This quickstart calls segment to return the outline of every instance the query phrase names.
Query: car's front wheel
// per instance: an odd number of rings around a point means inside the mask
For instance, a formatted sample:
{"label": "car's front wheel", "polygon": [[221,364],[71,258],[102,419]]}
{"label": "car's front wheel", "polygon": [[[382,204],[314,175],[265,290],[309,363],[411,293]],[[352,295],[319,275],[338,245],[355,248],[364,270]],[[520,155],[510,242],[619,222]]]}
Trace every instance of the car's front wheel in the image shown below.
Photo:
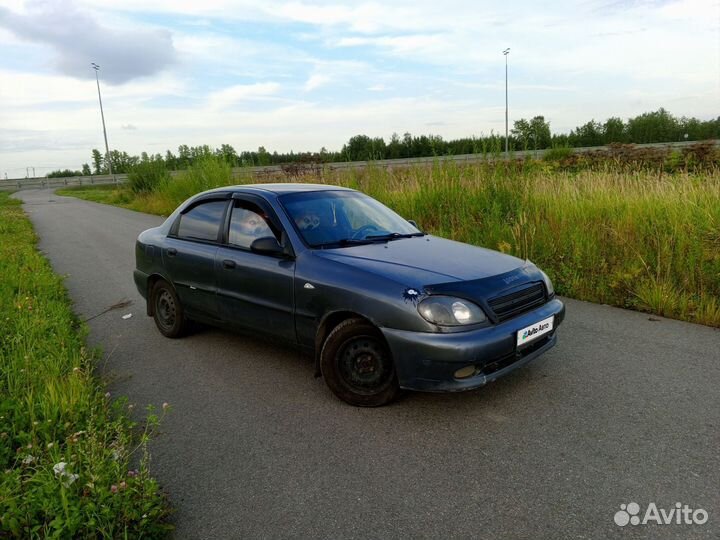
{"label": "car's front wheel", "polygon": [[326,383],[335,395],[351,405],[369,407],[381,406],[389,403],[397,397],[400,391],[391,354],[379,330],[363,319],[347,319],[334,328],[328,336],[322,348],[320,359],[321,370]]}
{"label": "car's front wheel", "polygon": [[184,315],[183,308],[174,290],[170,284],[163,280],[158,280],[154,285],[152,289],[151,300],[153,303],[153,317],[159,331],[165,336],[171,338],[176,338],[181,337],[186,333],[187,327],[187,321]]}

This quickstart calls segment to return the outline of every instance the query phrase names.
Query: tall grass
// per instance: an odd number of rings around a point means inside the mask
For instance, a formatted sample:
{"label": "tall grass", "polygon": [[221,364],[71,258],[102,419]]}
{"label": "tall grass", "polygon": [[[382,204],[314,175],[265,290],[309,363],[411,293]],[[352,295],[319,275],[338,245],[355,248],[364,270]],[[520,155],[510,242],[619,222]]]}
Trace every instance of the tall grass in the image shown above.
{"label": "tall grass", "polygon": [[[563,170],[549,162],[523,161],[462,165],[439,161],[431,167],[397,168],[372,167],[361,170],[338,171],[326,170],[294,180],[334,184],[356,188],[380,200],[405,217],[417,220],[428,232],[531,259],[549,273],[559,293],[579,299],[610,304],[720,327],[720,170],[712,166],[700,172],[664,172],[664,168],[645,167],[634,155],[632,161],[616,166],[611,159],[577,171]],[[131,198],[126,206],[166,216],[184,199],[204,189],[237,183],[223,163],[209,161],[159,187],[155,192]],[[244,180],[248,182],[284,180],[280,178],[267,177]],[[126,197],[123,191],[114,191],[112,197]]]}
{"label": "tall grass", "polygon": [[125,400],[109,400],[103,386],[93,375],[95,356],[85,348],[82,325],[73,314],[61,278],[53,273],[47,261],[35,249],[36,238],[17,201],[0,192],[0,374],[0,538],[8,535],[25,538],[54,537],[64,538],[161,536],[168,530],[164,522],[169,510],[156,482],[149,475],[145,446],[149,432],[157,424],[158,416],[150,412],[143,430],[129,420]]}

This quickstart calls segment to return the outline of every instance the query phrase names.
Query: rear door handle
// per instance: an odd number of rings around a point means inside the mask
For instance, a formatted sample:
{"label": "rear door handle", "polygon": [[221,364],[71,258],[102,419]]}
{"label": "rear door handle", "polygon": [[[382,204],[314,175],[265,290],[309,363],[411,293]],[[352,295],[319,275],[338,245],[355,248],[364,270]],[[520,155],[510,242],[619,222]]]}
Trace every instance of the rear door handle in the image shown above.
{"label": "rear door handle", "polygon": [[167,251],[168,256],[174,257],[177,253],[177,249],[173,248],[168,248]]}
{"label": "rear door handle", "polygon": [[234,261],[226,259],[222,263],[224,268],[229,269],[233,269],[236,267],[236,263]]}

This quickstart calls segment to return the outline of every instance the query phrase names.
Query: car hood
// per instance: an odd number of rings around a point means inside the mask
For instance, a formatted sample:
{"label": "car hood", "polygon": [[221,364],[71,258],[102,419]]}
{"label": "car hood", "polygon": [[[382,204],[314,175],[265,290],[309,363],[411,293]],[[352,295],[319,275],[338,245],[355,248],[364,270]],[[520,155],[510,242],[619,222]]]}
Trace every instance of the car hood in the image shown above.
{"label": "car hood", "polygon": [[426,236],[400,239],[387,242],[315,251],[317,256],[345,264],[412,286],[421,287],[427,284],[477,280],[506,273],[521,267],[525,264],[521,259],[495,251],[429,235]]}

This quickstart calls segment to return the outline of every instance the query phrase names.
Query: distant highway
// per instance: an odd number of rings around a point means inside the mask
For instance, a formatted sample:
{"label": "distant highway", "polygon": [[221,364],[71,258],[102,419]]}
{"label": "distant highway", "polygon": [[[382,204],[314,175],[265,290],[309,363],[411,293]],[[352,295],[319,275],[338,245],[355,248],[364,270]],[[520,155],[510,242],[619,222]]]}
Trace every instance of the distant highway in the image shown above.
{"label": "distant highway", "polygon": [[[499,154],[487,153],[441,156],[364,161],[338,162],[317,165],[320,170],[328,171],[358,168],[364,168],[371,164],[375,166],[386,167],[397,167],[429,164],[438,161],[448,161],[460,163],[470,163],[497,159],[504,160],[505,156],[504,152]],[[47,178],[41,177],[0,180],[0,190],[16,191],[26,189],[94,184],[104,184],[123,183],[127,181],[127,174],[117,174],[113,176],[107,175],[99,175],[59,178]],[[283,165],[252,167],[238,167],[233,169],[233,177],[239,179],[255,176],[270,175],[283,172]],[[657,143],[633,145],[638,148],[681,148],[693,145],[704,141],[686,141],[688,142]],[[511,151],[511,157],[515,159],[529,157],[542,157],[548,150]],[[572,148],[573,153],[584,153],[607,150],[609,146]],[[170,171],[171,176],[179,175],[182,171]],[[720,140],[714,140],[714,145],[720,145]],[[289,166],[303,164],[285,164]]]}

